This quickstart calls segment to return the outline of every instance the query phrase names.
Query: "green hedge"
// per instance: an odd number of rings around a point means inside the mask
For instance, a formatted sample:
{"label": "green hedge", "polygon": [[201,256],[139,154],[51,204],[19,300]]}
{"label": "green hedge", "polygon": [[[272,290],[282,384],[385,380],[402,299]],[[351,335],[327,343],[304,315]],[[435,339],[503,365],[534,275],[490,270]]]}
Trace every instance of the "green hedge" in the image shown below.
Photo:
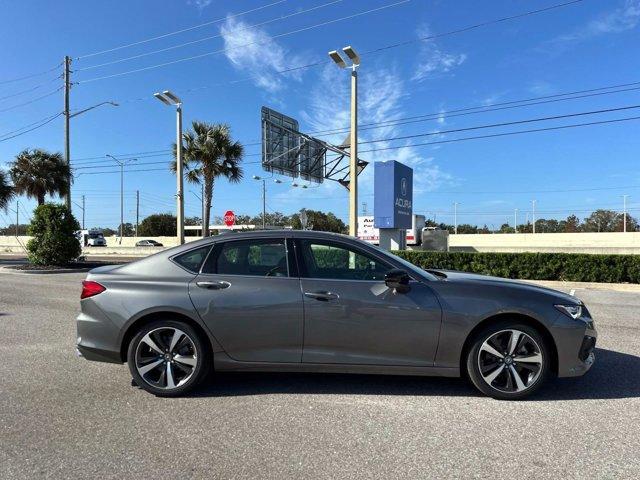
{"label": "green hedge", "polygon": [[640,256],[630,255],[611,255],[548,253],[480,253],[413,251],[396,251],[394,253],[420,267],[427,268],[455,270],[515,279],[575,281],[580,282],[623,283],[640,283]]}

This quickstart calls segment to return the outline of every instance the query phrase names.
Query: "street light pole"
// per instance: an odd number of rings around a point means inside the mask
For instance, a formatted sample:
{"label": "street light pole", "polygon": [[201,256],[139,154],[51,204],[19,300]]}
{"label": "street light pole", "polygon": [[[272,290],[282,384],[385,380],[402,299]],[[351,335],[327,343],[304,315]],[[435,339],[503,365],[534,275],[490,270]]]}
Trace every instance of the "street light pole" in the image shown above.
{"label": "street light pole", "polygon": [[262,183],[262,229],[265,230],[266,228],[266,180],[260,176],[254,175],[252,179],[263,182]]}
{"label": "street light pole", "polygon": [[454,234],[457,234],[458,232],[457,213],[457,207],[459,204],[458,202],[454,202]]}
{"label": "street light pole", "polygon": [[627,231],[627,199],[628,195],[623,195],[623,232],[626,233]]}
{"label": "street light pole", "polygon": [[176,95],[166,89],[161,93],[154,93],[154,96],[167,105],[176,106],[176,174],[177,178],[176,195],[177,239],[178,245],[184,244],[184,219],[183,170],[183,156],[182,133],[182,101]]}
{"label": "street light pole", "polygon": [[132,159],[120,160],[110,154],[105,155],[114,160],[120,167],[120,184],[121,182],[120,189],[120,239],[119,243],[122,244],[124,221],[124,166],[129,163],[137,161],[137,159]]}
{"label": "street light pole", "polygon": [[532,200],[532,223],[533,221],[532,228],[532,233],[535,234],[536,232],[536,221],[535,212],[536,200]]}
{"label": "street light pole", "polygon": [[[349,174],[349,235],[356,237],[357,235],[358,181],[358,120],[357,97],[358,80],[357,69],[360,65],[360,57],[350,45],[342,49],[344,53],[351,61],[351,92],[350,115],[350,138],[349,145],[350,151]],[[346,68],[347,64],[337,50],[329,52],[330,58],[341,68]]]}
{"label": "street light pole", "polygon": [[518,209],[516,208],[514,212],[514,233],[518,233],[517,228],[517,217]]}

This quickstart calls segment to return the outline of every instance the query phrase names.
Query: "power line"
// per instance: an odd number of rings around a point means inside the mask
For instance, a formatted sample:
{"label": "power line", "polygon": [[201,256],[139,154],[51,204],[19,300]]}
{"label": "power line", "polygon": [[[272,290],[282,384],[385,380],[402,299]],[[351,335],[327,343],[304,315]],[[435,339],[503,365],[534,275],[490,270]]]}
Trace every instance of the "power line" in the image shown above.
{"label": "power line", "polygon": [[[50,117],[45,117],[45,121],[41,122],[35,122],[29,125],[13,131],[12,132],[8,132],[0,136],[0,143],[22,135],[32,131],[40,128],[46,125],[64,113],[60,112]],[[37,126],[24,130],[26,128],[37,124]],[[10,136],[6,136],[15,132],[21,132]]]}
{"label": "power line", "polygon": [[[526,107],[563,101],[586,98],[596,96],[640,90],[640,86],[631,88],[602,92],[604,90],[627,86],[640,85],[640,82],[634,82],[625,84],[551,95],[527,99],[496,103],[464,108],[406,117],[402,117],[392,120],[368,123],[359,125],[359,130],[370,130],[375,129],[421,122],[443,118],[450,118],[482,113],[487,113],[509,109]],[[348,132],[349,127],[326,130],[319,130],[308,132],[309,135],[316,135],[320,138],[340,133]],[[245,143],[244,146],[248,146],[261,145],[260,141],[249,143]],[[577,96],[571,96],[579,93],[592,92],[596,91],[600,92]],[[530,103],[534,100],[550,99],[554,99]],[[552,98],[565,96],[569,98]]]}
{"label": "power line", "polygon": [[62,77],[59,75],[47,81],[46,81],[31,87],[25,90],[20,91],[7,95],[0,97],[0,100],[4,100],[25,94],[25,93],[29,93],[38,89],[53,82],[54,81],[58,80]]}
{"label": "power line", "polygon": [[[156,50],[135,55],[111,61],[76,69],[77,72],[89,70],[103,67],[160,53],[211,40],[222,37],[222,33],[221,34],[213,35]],[[286,19],[313,11],[342,2],[344,0],[332,0],[332,1],[306,9],[297,11],[283,16],[278,17],[258,23],[234,30],[234,32],[247,30]]]}
{"label": "power line", "polygon": [[560,115],[544,117],[492,124],[447,130],[443,130],[418,134],[392,137],[359,142],[359,144],[367,144],[418,138],[426,136],[440,135],[489,128],[493,128],[531,123],[543,121],[559,120],[560,119],[614,112],[640,108],[640,104],[614,108]]}
{"label": "power line", "polygon": [[361,153],[366,153],[391,150],[439,144],[452,143],[462,141],[493,138],[514,135],[558,130],[582,127],[606,124],[620,123],[621,122],[636,120],[640,120],[640,116],[632,117],[602,121],[589,122],[585,123],[535,129],[511,132],[500,133],[477,136],[457,138],[457,139],[444,140],[399,146],[386,147],[361,151]]}
{"label": "power line", "polygon": [[62,64],[63,63],[60,63],[56,65],[56,66],[44,71],[39,72],[24,76],[6,80],[2,80],[0,81],[0,85],[5,84],[26,80],[39,76],[44,75],[58,69]]}
{"label": "power line", "polygon": [[[454,30],[394,44],[388,45],[361,53],[361,56],[376,53],[394,48],[411,44],[430,40],[460,33],[486,26],[537,14],[579,3],[585,0],[575,0],[573,1],[557,4],[541,9],[533,10],[510,16],[500,18],[464,27]],[[259,78],[259,75],[253,75],[246,78],[191,88],[181,91],[184,93],[190,93],[195,91],[247,82]],[[329,61],[323,60],[281,70],[277,70],[272,73],[282,75],[291,72],[310,68],[325,64]],[[148,100],[153,97],[145,96],[121,101],[121,103],[127,103]],[[111,75],[88,80],[83,82],[99,80],[106,78],[111,78]],[[133,73],[131,72],[126,72],[122,74]],[[116,76],[121,74],[115,74]]]}
{"label": "power line", "polygon": [[[335,19],[330,20],[294,30],[273,36],[265,41],[258,41],[236,46],[235,48],[240,48],[253,45],[262,45],[267,44],[277,38],[299,33],[331,24],[347,20],[404,4],[412,0],[400,0],[396,2]],[[82,80],[75,83],[83,84],[100,80],[117,77],[149,70],[161,67],[175,64],[198,59],[226,52],[227,48],[214,51],[161,63],[127,71]]]}
{"label": "power line", "polygon": [[34,98],[28,101],[18,104],[2,109],[0,109],[0,113],[1,113],[32,104],[42,99],[49,97],[62,90],[65,87],[60,87],[43,95]]}
{"label": "power line", "polygon": [[76,60],[87,58],[103,54],[112,52],[153,41],[175,35],[224,21],[228,18],[233,18],[257,11],[265,9],[287,1],[288,0],[278,0],[278,1],[242,12],[234,14],[200,24],[164,34],[127,44],[91,53],[76,57]]}

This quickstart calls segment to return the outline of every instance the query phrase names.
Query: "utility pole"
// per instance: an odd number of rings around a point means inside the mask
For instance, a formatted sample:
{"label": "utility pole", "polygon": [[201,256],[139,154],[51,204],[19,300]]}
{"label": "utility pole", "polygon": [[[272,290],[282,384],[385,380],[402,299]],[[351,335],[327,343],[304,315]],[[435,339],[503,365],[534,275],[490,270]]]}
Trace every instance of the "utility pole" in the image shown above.
{"label": "utility pole", "polygon": [[532,200],[532,223],[533,221],[532,231],[535,235],[536,232],[536,223],[535,210],[536,200]]}
{"label": "utility pole", "polygon": [[69,109],[70,101],[70,90],[71,86],[70,77],[70,69],[71,59],[69,56],[65,56],[64,61],[64,110],[65,132],[65,144],[64,149],[65,157],[65,161],[69,169],[69,172],[67,176],[67,192],[65,201],[67,207],[71,212],[71,172],[70,149],[70,107]]}
{"label": "utility pole", "polygon": [[627,197],[630,195],[623,195],[623,232],[627,233]]}
{"label": "utility pole", "polygon": [[136,190],[136,219],[135,236],[138,237],[139,219],[139,190]]}
{"label": "utility pole", "polygon": [[516,208],[514,212],[514,233],[518,233],[517,228],[518,224],[517,223],[517,219],[518,209]]}
{"label": "utility pole", "polygon": [[457,207],[459,204],[458,202],[454,202],[454,234],[457,234],[458,232],[457,213]]}
{"label": "utility pole", "polygon": [[201,187],[201,199],[200,197],[201,203],[201,219],[202,227],[201,234],[204,239],[204,215],[205,211],[204,194],[204,182],[202,182]]}
{"label": "utility pole", "polygon": [[16,238],[18,237],[19,229],[19,200],[16,200],[16,217],[15,234]]}
{"label": "utility pole", "polygon": [[82,228],[84,231],[85,227],[85,195],[82,195]]}

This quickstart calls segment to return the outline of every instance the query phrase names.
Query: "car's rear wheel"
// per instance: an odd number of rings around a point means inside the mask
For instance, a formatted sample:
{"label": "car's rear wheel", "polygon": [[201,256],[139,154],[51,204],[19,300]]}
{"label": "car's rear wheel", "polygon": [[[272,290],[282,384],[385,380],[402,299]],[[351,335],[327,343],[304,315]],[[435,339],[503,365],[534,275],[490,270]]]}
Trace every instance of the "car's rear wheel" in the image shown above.
{"label": "car's rear wheel", "polygon": [[188,324],[171,320],[158,320],[143,326],[136,334],[131,341],[128,348],[128,365],[135,383],[142,388],[158,396],[178,396],[186,393],[192,389],[205,378],[209,365],[206,344],[199,334]]}
{"label": "car's rear wheel", "polygon": [[480,391],[496,399],[521,399],[533,393],[544,383],[550,368],[550,357],[549,350],[544,339],[537,330],[527,325],[516,323],[505,322],[490,326],[475,337],[467,356],[467,371],[472,382]]}

